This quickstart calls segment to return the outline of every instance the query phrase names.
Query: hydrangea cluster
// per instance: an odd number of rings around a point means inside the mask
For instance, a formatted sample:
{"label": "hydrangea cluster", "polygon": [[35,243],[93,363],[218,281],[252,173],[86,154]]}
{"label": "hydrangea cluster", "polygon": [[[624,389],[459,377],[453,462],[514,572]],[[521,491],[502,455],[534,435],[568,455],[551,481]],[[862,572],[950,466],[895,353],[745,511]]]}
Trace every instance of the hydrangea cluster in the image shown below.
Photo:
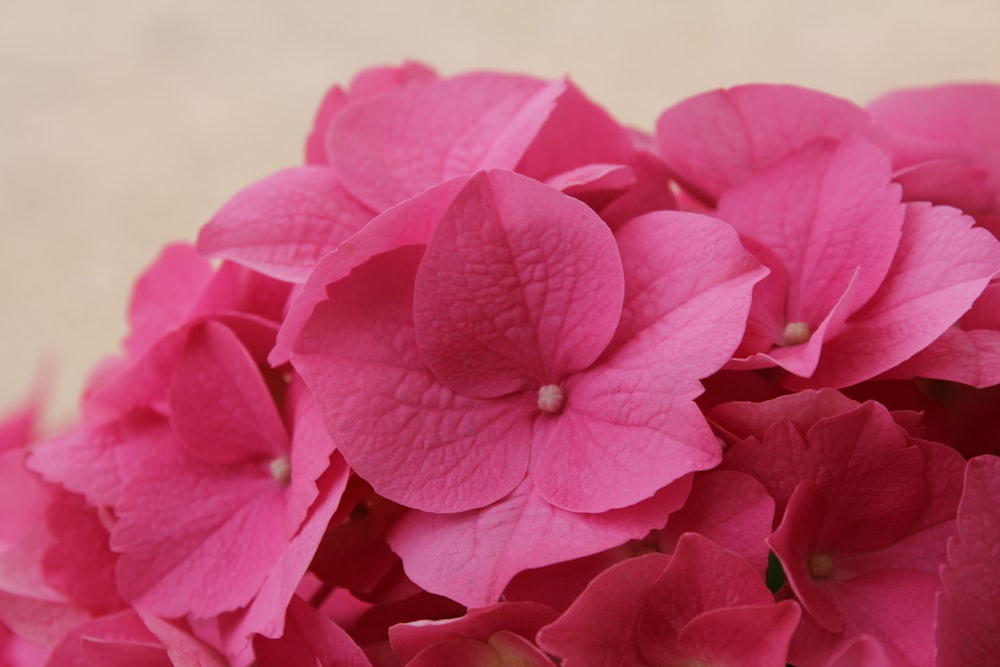
{"label": "hydrangea cluster", "polygon": [[417,63],[368,70],[326,94],[307,139],[304,165],[279,171],[236,194],[202,229],[195,244],[168,245],[135,284],[123,353],[96,366],[82,395],[79,421],[66,431],[39,436],[36,395],[0,427],[0,664],[15,666],[501,667],[887,666],[987,667],[1000,660],[1000,85],[957,85],[889,93],[865,108],[820,92],[790,86],[752,85],[701,94],[665,110],[651,134],[623,127],[570,82],[482,71],[446,78]]}

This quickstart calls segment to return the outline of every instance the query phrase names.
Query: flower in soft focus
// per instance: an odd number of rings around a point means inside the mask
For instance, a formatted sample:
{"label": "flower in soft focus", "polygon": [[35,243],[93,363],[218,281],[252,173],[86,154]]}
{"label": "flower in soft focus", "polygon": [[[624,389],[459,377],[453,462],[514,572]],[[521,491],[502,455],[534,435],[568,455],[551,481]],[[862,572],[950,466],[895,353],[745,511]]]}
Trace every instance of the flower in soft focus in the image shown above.
{"label": "flower in soft focus", "polygon": [[710,415],[733,443],[722,465],[750,474],[763,483],[778,505],[778,527],[767,541],[780,562],[791,589],[804,608],[804,617],[792,645],[790,660],[799,666],[821,665],[855,637],[866,634],[877,640],[896,665],[923,665],[933,654],[934,597],[940,588],[937,573],[945,558],[945,541],[953,529],[964,460],[948,447],[912,438],[885,408],[874,401],[859,405],[831,390],[799,393],[760,404],[735,403],[719,406]]}
{"label": "flower in soft focus", "polygon": [[39,440],[39,396],[0,421],[0,662],[4,667],[142,665],[309,667],[563,666],[992,667],[1000,662],[1000,502],[1000,278],[1000,87],[983,83],[891,92],[867,107],[795,86],[751,85],[699,94],[662,112],[653,135],[623,127],[569,81],[484,71],[442,77],[418,62],[366,70],[326,94],[305,141],[305,164],[282,169],[235,194],[200,231],[196,245],[170,244],[135,282],[122,354],[98,363],[82,392],[80,421]]}

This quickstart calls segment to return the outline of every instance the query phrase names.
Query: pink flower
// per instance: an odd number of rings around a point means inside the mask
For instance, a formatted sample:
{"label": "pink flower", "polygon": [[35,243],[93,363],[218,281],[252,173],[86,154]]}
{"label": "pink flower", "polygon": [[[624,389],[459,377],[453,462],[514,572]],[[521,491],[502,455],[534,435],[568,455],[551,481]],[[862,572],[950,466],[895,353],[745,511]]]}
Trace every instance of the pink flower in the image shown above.
{"label": "pink flower", "polygon": [[963,460],[954,451],[940,445],[910,438],[885,408],[876,403],[855,404],[828,390],[789,395],[760,405],[726,404],[713,411],[712,419],[727,431],[735,444],[727,451],[723,465],[747,472],[761,481],[778,503],[781,523],[768,541],[806,614],[793,642],[790,659],[795,665],[821,665],[856,638],[866,633],[878,640],[895,665],[922,665],[931,661],[934,599],[940,585],[936,574],[944,559],[944,541],[952,530]]}
{"label": "pink flower", "polygon": [[1000,245],[984,230],[970,229],[973,221],[954,209],[915,204],[900,206],[898,188],[889,182],[889,165],[880,151],[858,138],[836,143],[815,143],[785,157],[722,196],[716,215],[732,224],[771,272],[755,291],[748,330],[732,367],[755,368],[777,365],[806,380],[788,382],[792,386],[848,386],[885,372],[930,344],[967,311],[1000,267]]}
{"label": "pink flower", "polygon": [[319,260],[381,212],[446,180],[490,168],[510,169],[548,183],[606,212],[607,220],[622,222],[643,212],[674,206],[662,165],[652,155],[633,146],[632,136],[567,80],[548,82],[524,76],[479,71],[443,80],[421,65],[409,64],[402,67],[367,70],[357,77],[348,94],[336,87],[328,94],[319,112],[307,147],[308,166],[285,169],[243,190],[227,203],[199,233],[198,247],[202,253],[233,260],[281,280],[303,283]]}
{"label": "pink flower", "polygon": [[680,537],[675,555],[651,554],[619,563],[597,576],[561,618],[539,631],[538,642],[547,651],[562,658],[564,667],[585,667],[589,665],[622,665],[630,667],[680,667],[693,664],[735,664],[759,667],[785,665],[789,641],[799,619],[800,610],[793,601],[775,602],[759,573],[739,557],[693,532]]}
{"label": "pink flower", "polygon": [[[747,292],[762,273],[723,224],[692,214],[650,214],[623,226],[616,237],[590,209],[552,189],[515,174],[497,171],[477,175],[442,207],[435,191],[390,211],[330,258],[318,275],[354,271],[326,289],[330,299],[317,307],[297,342],[293,362],[317,396],[329,430],[354,469],[382,495],[401,504],[429,512],[455,513],[477,509],[503,499],[529,477],[530,486],[515,494],[516,516],[524,517],[524,501],[572,513],[595,513],[636,505],[693,470],[709,468],[718,461],[718,446],[691,399],[701,391],[697,379],[713,372],[723,362],[741,330]],[[406,236],[424,229],[422,245],[403,244],[393,226],[405,223]]]}

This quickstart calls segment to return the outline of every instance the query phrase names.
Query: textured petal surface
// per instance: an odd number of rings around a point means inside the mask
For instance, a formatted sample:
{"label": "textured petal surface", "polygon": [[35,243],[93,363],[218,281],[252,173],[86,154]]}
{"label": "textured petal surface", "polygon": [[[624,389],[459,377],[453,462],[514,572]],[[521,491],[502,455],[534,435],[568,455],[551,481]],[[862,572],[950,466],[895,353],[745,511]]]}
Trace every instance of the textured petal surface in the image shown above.
{"label": "textured petal surface", "polygon": [[111,535],[111,547],[121,554],[116,571],[120,592],[139,609],[170,618],[189,614],[204,618],[245,605],[255,596],[293,529],[287,526],[283,486],[272,477],[265,464],[245,463],[223,466],[208,464],[190,455],[163,424],[150,440],[146,456],[133,462],[136,470],[124,486],[117,510],[118,520]]}
{"label": "textured petal surface", "polygon": [[277,173],[244,189],[227,202],[199,232],[197,249],[204,255],[229,259],[276,278],[292,282],[304,282],[321,256],[335,248],[373,218],[376,212],[359,202],[344,189],[333,169],[314,166],[291,168]]}
{"label": "textured petal surface", "polygon": [[677,638],[677,646],[683,653],[701,660],[706,664],[737,665],[744,667],[784,667],[790,641],[799,622],[801,611],[794,601],[786,600],[780,603],[754,606],[738,606],[718,608],[701,614],[682,629]]}
{"label": "textured petal surface", "polygon": [[301,332],[317,304],[327,299],[327,286],[344,278],[353,270],[375,256],[409,245],[427,245],[440,219],[467,180],[460,178],[437,185],[411,200],[394,207],[377,217],[358,234],[343,244],[338,251],[330,253],[322,259],[292,302],[283,322],[273,349],[268,358],[273,367],[289,361],[294,342]]}
{"label": "textured petal surface", "polygon": [[624,284],[620,258],[610,230],[589,208],[549,187],[510,172],[493,171],[476,175],[461,191],[439,223],[415,278],[413,310],[418,344],[423,358],[443,384],[455,391],[472,397],[492,397],[563,381],[568,374],[590,366],[609,343],[620,317]]}
{"label": "textured petal surface", "polygon": [[[777,322],[804,322],[814,331],[843,295],[857,270],[856,282],[848,312],[853,312],[874,294],[887,274],[900,237],[904,214],[899,187],[890,182],[890,164],[883,153],[865,140],[850,138],[841,142],[819,141],[806,146],[759,173],[742,186],[726,193],[719,201],[718,216],[735,227],[740,234],[769,249],[788,274],[789,280],[784,312],[776,314]],[[783,341],[783,331],[774,331],[774,342]]]}
{"label": "textured petal surface", "polygon": [[638,638],[639,615],[653,582],[660,576],[669,561],[669,556],[654,553],[628,560],[613,566],[597,576],[580,596],[557,621],[543,628],[538,635],[538,644],[550,653],[562,658],[564,667],[644,667],[649,664],[640,650]]}
{"label": "textured petal surface", "polygon": [[382,211],[442,181],[487,167],[514,168],[535,136],[565,85],[561,82],[547,86],[541,81],[527,77],[480,72],[403,88],[356,102],[336,116],[327,135],[327,152],[347,189],[375,211]]}
{"label": "textured petal surface", "polygon": [[660,531],[659,548],[665,552],[673,552],[681,535],[687,532],[698,533],[742,557],[761,573],[766,570],[768,549],[764,540],[770,534],[774,515],[774,503],[763,486],[750,476],[736,471],[715,470],[695,475],[691,492],[682,508],[671,515],[665,529]]}
{"label": "textured petal surface", "polygon": [[598,514],[580,514],[558,509],[541,498],[528,479],[508,497],[483,509],[450,515],[441,515],[413,512],[402,518],[390,532],[389,543],[402,559],[408,576],[427,590],[447,596],[467,606],[481,606],[498,600],[508,582],[520,571],[595,553],[645,535],[650,529],[664,524],[669,513],[681,505],[689,490],[689,481],[685,479],[661,491],[649,499],[635,506]]}
{"label": "textured petal surface", "polygon": [[1000,533],[1000,456],[982,456],[971,460],[967,468],[964,491],[958,513],[958,534],[948,545],[948,564],[940,570],[945,591],[938,597],[936,638],[938,645],[938,664],[942,667],[984,667],[1000,662],[1000,579],[997,575],[997,565],[1000,561],[1000,544],[996,538]]}
{"label": "textured petal surface", "polygon": [[483,506],[505,496],[522,480],[528,465],[532,409],[537,398],[512,397],[487,401],[461,397],[440,384],[422,363],[415,340],[412,311],[413,280],[423,248],[412,246],[376,257],[330,288],[330,300],[318,306],[296,345],[295,365],[315,395],[328,430],[350,465],[380,494],[404,505],[431,511],[455,512]]}
{"label": "textured petal surface", "polygon": [[197,457],[208,462],[225,464],[262,458],[273,458],[288,454],[288,436],[269,391],[255,363],[234,333],[223,325],[208,320],[192,330],[174,368],[173,381],[169,393],[170,422],[174,431]]}
{"label": "textured petal surface", "polygon": [[875,376],[911,356],[942,334],[968,310],[1000,268],[1000,243],[985,230],[972,228],[973,220],[956,209],[918,204],[908,204],[902,238],[885,281],[873,298],[851,317],[840,332],[825,344],[819,366],[810,381],[823,386],[844,387]]}
{"label": "textured petal surface", "polygon": [[726,190],[745,181],[753,174],[777,159],[814,139],[825,138],[838,139],[850,133],[867,131],[870,122],[866,113],[850,102],[816,91],[785,85],[747,85],[702,94],[686,100],[666,110],[657,121],[657,138],[661,153],[684,187],[711,203]]}

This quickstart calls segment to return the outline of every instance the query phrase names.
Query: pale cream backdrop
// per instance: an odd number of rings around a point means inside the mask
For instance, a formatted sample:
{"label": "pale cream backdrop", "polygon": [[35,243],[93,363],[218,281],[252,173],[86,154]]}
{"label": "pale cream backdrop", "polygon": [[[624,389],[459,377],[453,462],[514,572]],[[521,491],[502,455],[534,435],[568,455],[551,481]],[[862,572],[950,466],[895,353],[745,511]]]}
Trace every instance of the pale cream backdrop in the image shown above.
{"label": "pale cream backdrop", "polygon": [[301,159],[301,146],[316,104],[327,87],[368,65],[421,59],[447,75],[471,68],[494,68],[554,77],[567,73],[587,92],[624,121],[649,129],[661,109],[693,93],[749,81],[788,82],[817,87],[863,103],[889,87],[957,80],[1000,80],[1000,3],[995,0],[733,1],[452,0],[381,2],[375,0],[276,2],[245,0],[0,0],[0,376],[0,412],[24,396],[44,365],[53,379],[49,424],[71,418],[87,370],[102,356],[115,351],[125,331],[125,310],[132,279],[166,241],[194,238],[198,228],[238,188]]}

